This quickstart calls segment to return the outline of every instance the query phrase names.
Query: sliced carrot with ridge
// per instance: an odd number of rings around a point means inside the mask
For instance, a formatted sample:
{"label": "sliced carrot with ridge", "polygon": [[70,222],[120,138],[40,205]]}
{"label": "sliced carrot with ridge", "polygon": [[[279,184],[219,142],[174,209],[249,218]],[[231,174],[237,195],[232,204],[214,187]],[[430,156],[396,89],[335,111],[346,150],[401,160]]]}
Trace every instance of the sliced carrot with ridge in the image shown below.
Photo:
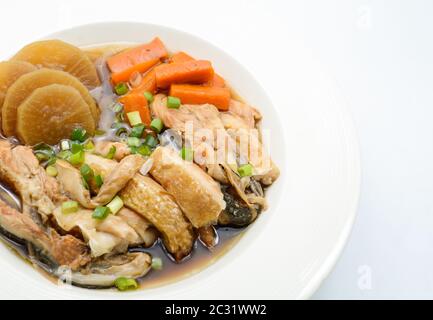
{"label": "sliced carrot with ridge", "polygon": [[182,83],[201,84],[211,80],[214,74],[214,71],[210,62],[205,60],[193,60],[183,62],[166,64],[162,64],[156,67],[155,66],[155,71],[157,87],[162,88],[166,88],[173,84]]}
{"label": "sliced carrot with ridge", "polygon": [[128,82],[131,76],[134,72],[144,73],[147,71],[155,65],[160,61],[158,58],[154,58],[156,59],[149,60],[135,65],[134,66],[119,72],[113,73],[111,75],[111,79],[114,84],[117,84],[121,82]]}
{"label": "sliced carrot with ridge", "polygon": [[128,113],[138,111],[140,115],[142,121],[145,125],[149,126],[151,122],[150,109],[149,111],[148,103],[146,97],[142,94],[137,94],[131,93],[124,96],[119,99],[119,100],[123,105],[125,117]]}

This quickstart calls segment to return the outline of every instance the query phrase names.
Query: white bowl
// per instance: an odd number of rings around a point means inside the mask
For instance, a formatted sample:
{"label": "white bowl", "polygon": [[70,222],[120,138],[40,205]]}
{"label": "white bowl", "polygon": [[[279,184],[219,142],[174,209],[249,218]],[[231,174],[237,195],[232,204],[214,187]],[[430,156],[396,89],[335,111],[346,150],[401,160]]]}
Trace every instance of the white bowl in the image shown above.
{"label": "white bowl", "polygon": [[287,83],[297,94],[288,94],[288,104],[284,106],[274,106],[262,87],[242,65],[222,50],[195,36],[169,28],[150,24],[117,22],[86,25],[55,33],[45,37],[61,39],[79,46],[84,46],[120,42],[132,42],[143,43],[158,35],[171,51],[184,50],[195,56],[211,60],[216,69],[240,95],[261,109],[264,116],[263,129],[270,129],[271,141],[269,148],[275,162],[281,169],[281,176],[268,192],[269,208],[246,232],[240,241],[227,253],[210,266],[180,281],[160,287],[124,293],[59,286],[49,281],[4,246],[0,245],[0,268],[1,298],[93,299],[97,298],[176,299],[256,298],[261,299],[308,298],[330,271],[346,241],[354,219],[359,192],[360,172],[358,148],[352,123],[334,85],[316,68],[312,67],[312,61],[301,55],[287,76]]}

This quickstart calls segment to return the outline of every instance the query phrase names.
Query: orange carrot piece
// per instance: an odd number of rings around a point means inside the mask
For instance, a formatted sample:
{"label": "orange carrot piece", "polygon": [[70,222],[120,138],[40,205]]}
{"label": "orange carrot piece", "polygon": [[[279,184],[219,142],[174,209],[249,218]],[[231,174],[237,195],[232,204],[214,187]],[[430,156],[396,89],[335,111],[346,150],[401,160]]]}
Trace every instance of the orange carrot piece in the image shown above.
{"label": "orange carrot piece", "polygon": [[162,88],[166,88],[175,83],[193,83],[198,84],[206,82],[212,79],[214,74],[214,71],[210,62],[203,60],[194,60],[177,63],[163,64],[155,67],[155,71],[157,87]]}
{"label": "orange carrot piece", "polygon": [[131,90],[131,93],[136,94],[142,94],[146,92],[149,92],[153,94],[156,92],[156,82],[155,71],[156,70],[152,69],[144,75],[140,84],[140,85]]}
{"label": "orange carrot piece", "polygon": [[121,82],[128,82],[130,78],[131,75],[135,72],[143,73],[147,71],[155,65],[160,61],[158,58],[154,58],[156,59],[149,60],[135,65],[134,66],[119,72],[113,73],[111,75],[111,79],[114,84],[117,84]]}
{"label": "orange carrot piece", "polygon": [[208,87],[197,85],[192,85],[172,84],[170,90],[170,96],[176,97],[180,99],[182,104],[203,104],[207,103],[215,105],[219,110],[224,111],[228,110],[231,97],[230,90],[227,88],[212,87]]}
{"label": "orange carrot piece", "polygon": [[150,109],[149,111],[148,103],[146,97],[142,94],[137,94],[131,93],[126,95],[118,100],[123,104],[125,116],[130,112],[138,111],[140,115],[142,121],[145,125],[149,126],[151,122]]}
{"label": "orange carrot piece", "polygon": [[121,72],[134,67],[135,65],[143,63],[149,61],[149,60],[166,58],[168,55],[167,51],[164,45],[160,39],[157,37],[150,42],[150,43],[139,46],[119,53],[107,59],[107,64],[111,72],[116,73]]}
{"label": "orange carrot piece", "polygon": [[[170,62],[172,63],[176,63],[190,61],[196,60],[195,59],[186,53],[182,51],[181,51],[174,54],[170,57]],[[221,87],[221,88],[225,87],[225,81],[222,77],[215,73],[212,79],[204,84],[206,86],[217,87]]]}

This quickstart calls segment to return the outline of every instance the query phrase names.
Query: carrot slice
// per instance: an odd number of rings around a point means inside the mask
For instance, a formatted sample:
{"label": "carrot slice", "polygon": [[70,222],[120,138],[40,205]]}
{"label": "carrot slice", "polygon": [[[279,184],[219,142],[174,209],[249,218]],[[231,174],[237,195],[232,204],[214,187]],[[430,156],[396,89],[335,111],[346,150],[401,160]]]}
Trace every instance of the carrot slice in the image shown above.
{"label": "carrot slice", "polygon": [[135,65],[134,66],[119,72],[113,73],[111,75],[111,79],[114,84],[117,84],[121,82],[128,82],[130,78],[131,75],[135,72],[143,73],[147,71],[155,65],[160,61],[158,58],[154,58],[156,59],[149,60]]}
{"label": "carrot slice", "polygon": [[131,112],[138,111],[140,115],[142,121],[146,126],[150,125],[151,119],[150,112],[147,101],[146,97],[142,94],[137,94],[131,93],[119,99],[119,101],[123,104],[125,116]]}
{"label": "carrot slice", "polygon": [[212,87],[208,87],[197,85],[190,85],[172,84],[170,90],[170,96],[178,97],[181,100],[182,104],[203,104],[207,103],[215,105],[219,110],[224,111],[228,110],[231,97],[230,90],[227,88]]}
{"label": "carrot slice", "polygon": [[194,83],[198,84],[203,83],[209,81],[213,78],[214,71],[210,62],[203,60],[194,60],[177,63],[163,64],[155,67],[156,83],[159,88],[165,88],[169,87],[172,83]]}
{"label": "carrot slice", "polygon": [[[181,51],[174,54],[170,57],[170,62],[173,63],[178,63],[195,60],[195,59],[186,53],[182,51]],[[225,87],[225,81],[222,77],[215,73],[212,79],[204,84],[206,86],[217,87],[221,87],[221,88]]]}

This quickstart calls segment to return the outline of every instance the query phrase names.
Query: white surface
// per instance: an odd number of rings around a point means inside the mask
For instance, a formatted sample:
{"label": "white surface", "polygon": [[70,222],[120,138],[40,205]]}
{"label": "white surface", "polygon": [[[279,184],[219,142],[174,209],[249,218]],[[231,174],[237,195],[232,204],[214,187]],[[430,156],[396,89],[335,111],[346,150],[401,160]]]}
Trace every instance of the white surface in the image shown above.
{"label": "white surface", "polygon": [[[55,30],[83,23],[108,20],[129,20],[161,23],[192,32],[220,46],[235,57],[242,57],[242,63],[257,76],[270,93],[274,104],[283,102],[290,89],[280,91],[282,81],[278,69],[288,73],[284,58],[290,53],[293,39],[303,42],[337,80],[350,106],[360,140],[363,169],[361,202],[356,223],[348,244],[334,271],[314,297],[319,298],[332,298],[433,297],[432,260],[433,192],[432,106],[433,100],[432,7],[432,1],[375,1],[363,0],[343,1],[257,1],[252,0],[234,1],[164,1],[164,8],[158,8],[156,1],[139,6],[144,1],[132,1],[134,10],[122,10],[128,4],[115,1],[103,1],[114,5],[104,5],[99,1],[23,1],[1,2],[0,7],[5,14],[0,22],[2,27],[2,51],[10,52],[18,48],[15,41],[18,37],[25,43]],[[364,285],[357,270],[364,271],[371,270],[371,289]],[[275,57],[263,63],[260,59],[267,56]]]}
{"label": "white surface", "polygon": [[[274,161],[281,169],[280,177],[267,192],[267,199],[272,206],[249,229],[235,247],[213,265],[198,274],[179,282],[155,289],[139,290],[122,295],[114,291],[92,291],[76,288],[57,287],[43,279],[13,255],[7,253],[5,247],[0,247],[0,267],[3,271],[0,275],[3,296],[29,298],[36,295],[41,298],[141,298],[145,299],[172,298],[192,299],[239,298],[305,298],[311,295],[331,269],[343,247],[353,223],[359,193],[360,175],[358,147],[352,122],[335,86],[301,47],[295,46],[287,57],[290,74],[285,76],[283,83],[294,91],[275,109],[261,87],[247,71],[228,55],[204,41],[187,34],[156,25],[133,23],[100,23],[70,29],[46,36],[83,46],[120,42],[147,42],[156,36],[161,37],[170,50],[177,51],[185,48],[192,56],[205,57],[212,61],[218,71],[241,96],[253,102],[264,114],[262,125],[265,140],[268,144]],[[272,273],[268,273],[269,261],[273,260],[278,252],[278,264],[272,265]],[[269,247],[269,243],[284,244],[284,251]],[[260,275],[251,282],[251,275]],[[283,128],[281,119],[285,119]]]}

